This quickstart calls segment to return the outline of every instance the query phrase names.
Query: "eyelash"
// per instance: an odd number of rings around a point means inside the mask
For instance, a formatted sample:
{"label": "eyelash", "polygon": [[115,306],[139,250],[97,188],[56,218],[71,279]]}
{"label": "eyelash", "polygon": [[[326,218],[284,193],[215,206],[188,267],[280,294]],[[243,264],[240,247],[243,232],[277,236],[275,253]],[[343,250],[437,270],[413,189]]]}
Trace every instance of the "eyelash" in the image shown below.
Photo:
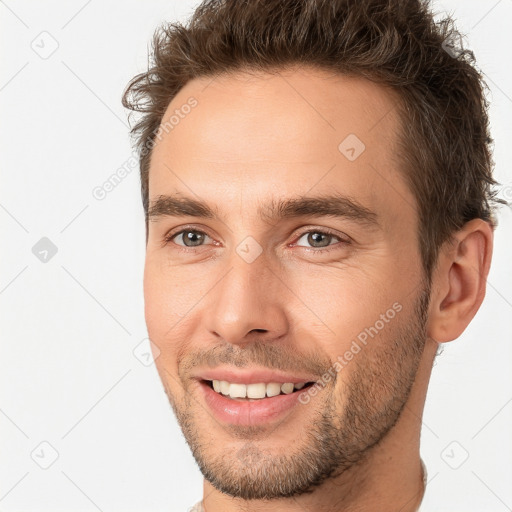
{"label": "eyelash", "polygon": [[[311,233],[316,233],[337,238],[340,242],[333,244],[331,244],[323,248],[320,248],[301,246],[296,247],[302,247],[314,253],[320,253],[324,254],[337,249],[339,244],[347,245],[351,243],[348,238],[344,239],[340,236],[324,228],[325,229],[310,229],[302,232],[295,237],[298,242],[304,235]],[[188,232],[192,232],[205,235],[211,238],[214,238],[204,231],[190,227],[185,227],[179,231],[166,234],[163,241],[163,246],[165,246],[173,240],[177,236]],[[180,252],[193,252],[196,248],[205,247],[202,245],[194,247],[187,247],[179,244],[175,244]]]}

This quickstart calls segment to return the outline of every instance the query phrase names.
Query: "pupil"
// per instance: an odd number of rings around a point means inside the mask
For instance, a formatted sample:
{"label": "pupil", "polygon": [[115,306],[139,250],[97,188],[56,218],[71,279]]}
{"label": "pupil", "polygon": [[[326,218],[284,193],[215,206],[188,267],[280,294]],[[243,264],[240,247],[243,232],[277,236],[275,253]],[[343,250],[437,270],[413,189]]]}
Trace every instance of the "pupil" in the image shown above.
{"label": "pupil", "polygon": [[205,235],[192,231],[188,231],[190,232],[186,232],[186,236],[184,238],[184,244],[187,246],[195,246],[200,245],[203,240],[204,236]]}
{"label": "pupil", "polygon": [[[330,235],[326,235],[321,233],[310,233],[308,236],[308,243],[313,246],[316,247],[324,247],[329,245],[329,243]],[[319,240],[323,237],[324,237],[324,241]]]}

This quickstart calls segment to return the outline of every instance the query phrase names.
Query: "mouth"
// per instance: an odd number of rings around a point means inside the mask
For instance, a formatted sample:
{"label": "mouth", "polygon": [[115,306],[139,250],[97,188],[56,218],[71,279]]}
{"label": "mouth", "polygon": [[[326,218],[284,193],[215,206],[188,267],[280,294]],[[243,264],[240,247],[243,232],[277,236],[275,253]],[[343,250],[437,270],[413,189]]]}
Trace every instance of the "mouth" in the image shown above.
{"label": "mouth", "polygon": [[293,383],[264,383],[244,384],[202,379],[197,381],[204,401],[219,422],[231,425],[251,426],[264,425],[279,420],[287,413],[291,413],[293,409],[302,404],[307,408],[311,397],[308,396],[306,400],[300,398],[307,394],[308,390],[315,382]]}
{"label": "mouth", "polygon": [[258,401],[281,395],[289,395],[307,389],[316,382],[282,383],[273,382],[267,383],[253,383],[249,384],[237,383],[229,383],[228,381],[216,380],[204,380],[203,378],[202,383],[217,393],[229,399],[237,401]]}

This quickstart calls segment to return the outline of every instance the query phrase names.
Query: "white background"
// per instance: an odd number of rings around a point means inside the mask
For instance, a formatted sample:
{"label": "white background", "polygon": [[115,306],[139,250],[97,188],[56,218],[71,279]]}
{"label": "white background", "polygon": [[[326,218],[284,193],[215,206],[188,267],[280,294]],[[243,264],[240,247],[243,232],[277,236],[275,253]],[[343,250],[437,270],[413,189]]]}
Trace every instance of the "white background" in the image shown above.
{"label": "white background", "polygon": [[[119,99],[130,77],[145,69],[149,41],[155,27],[165,21],[184,20],[197,2],[176,0],[126,1],[75,0],[66,2],[0,1],[1,42],[0,101],[1,158],[0,219],[1,226],[0,327],[0,511],[184,511],[202,497],[202,479],[174,417],[153,365],[145,366],[134,356],[148,351],[143,313],[142,277],[145,239],[138,173],[136,168],[102,201],[93,198],[92,190],[104,182],[132,156],[126,117]],[[512,509],[512,334],[511,210],[503,208],[495,240],[495,251],[486,299],[475,320],[460,339],[447,345],[436,363],[427,400],[422,437],[422,454],[428,469],[429,485],[425,511],[503,512]],[[453,11],[489,82],[497,179],[503,184],[502,194],[512,200],[512,85],[510,64],[512,0],[444,0],[436,3],[436,11]],[[36,258],[31,249],[43,236],[49,238],[59,251],[45,263]],[[58,44],[56,51],[46,59],[37,54],[49,51]],[[39,467],[50,464],[56,451],[58,458],[47,470]]]}

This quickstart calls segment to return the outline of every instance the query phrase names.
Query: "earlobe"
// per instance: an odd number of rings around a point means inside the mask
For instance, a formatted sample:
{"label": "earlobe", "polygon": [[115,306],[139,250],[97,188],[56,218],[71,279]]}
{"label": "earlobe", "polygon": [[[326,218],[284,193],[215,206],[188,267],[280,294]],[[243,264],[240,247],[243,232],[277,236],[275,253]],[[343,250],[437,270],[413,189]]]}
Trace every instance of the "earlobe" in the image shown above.
{"label": "earlobe", "polygon": [[486,282],[489,271],[492,254],[493,238],[493,228],[489,223],[481,219],[474,219],[464,225],[462,229],[453,235],[453,242],[449,242],[440,250],[439,263],[433,276],[432,289],[436,291],[432,294],[428,327],[428,335],[438,342],[451,341],[459,337],[476,314],[485,296]]}

